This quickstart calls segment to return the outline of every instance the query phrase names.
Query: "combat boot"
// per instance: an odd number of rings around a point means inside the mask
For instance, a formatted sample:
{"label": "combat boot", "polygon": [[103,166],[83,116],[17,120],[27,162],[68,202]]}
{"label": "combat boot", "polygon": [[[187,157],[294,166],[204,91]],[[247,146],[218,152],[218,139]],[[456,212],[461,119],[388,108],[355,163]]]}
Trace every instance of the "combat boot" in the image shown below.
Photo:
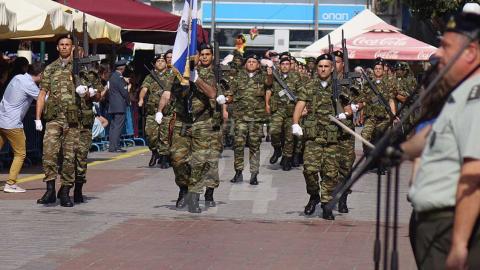
{"label": "combat boot", "polygon": [[292,167],[291,157],[285,157],[284,164],[283,162],[282,169],[284,171],[290,171]]}
{"label": "combat boot", "polygon": [[197,193],[188,192],[187,197],[188,211],[191,213],[201,213],[202,211],[199,205],[199,199],[200,195],[201,194]]}
{"label": "combat boot", "polygon": [[71,187],[62,185],[61,190],[61,192],[59,192],[60,205],[64,207],[73,207],[73,203],[70,198],[69,193]]}
{"label": "combat boot", "polygon": [[243,181],[243,177],[242,170],[236,170],[235,176],[229,181],[233,183],[238,183]]}
{"label": "combat boot", "polygon": [[73,199],[74,197],[74,203],[84,203],[84,199],[83,195],[82,190],[84,183],[78,182],[76,182],[74,186],[74,194]]}
{"label": "combat boot", "polygon": [[38,204],[47,204],[54,203],[56,202],[55,185],[55,180],[51,180],[46,182],[46,191],[43,196],[39,199],[37,201]]}
{"label": "combat boot", "polygon": [[346,192],[342,194],[338,203],[338,212],[341,213],[348,213],[349,211],[347,204],[347,200],[348,192]]}
{"label": "combat boot", "polygon": [[148,164],[149,167],[152,167],[156,165],[157,163],[158,158],[159,158],[158,154],[156,150],[152,150],[152,155],[150,160]]}
{"label": "combat boot", "polygon": [[275,147],[274,150],[274,152],[272,156],[269,161],[270,161],[270,164],[275,164],[282,155],[281,147]]}
{"label": "combat boot", "polygon": [[184,208],[186,204],[186,195],[188,192],[188,187],[184,186],[183,185],[180,189],[178,197],[176,203],[176,208],[179,209]]}
{"label": "combat boot", "polygon": [[250,181],[250,185],[258,185],[258,182],[257,177],[258,173],[252,173],[251,176]]}
{"label": "combat boot", "polygon": [[299,167],[301,163],[300,162],[301,157],[299,156],[302,154],[296,153],[295,153],[293,157],[292,166],[293,167]]}
{"label": "combat boot", "polygon": [[158,162],[159,162],[160,166],[160,168],[165,169],[169,168],[168,157],[167,155],[161,155]]}
{"label": "combat boot", "polygon": [[216,204],[213,197],[214,189],[215,188],[211,188],[207,187],[206,190],[204,197],[205,197],[205,206],[210,207],[215,207],[216,205]]}
{"label": "combat boot", "polygon": [[325,207],[327,205],[323,203],[321,205],[323,211],[322,212],[322,218],[328,220],[334,220],[335,218],[333,214],[332,210],[330,210]]}
{"label": "combat boot", "polygon": [[313,195],[310,195],[310,198],[306,206],[305,205],[304,214],[307,215],[311,215],[315,212],[316,206],[320,201],[320,196],[317,194]]}
{"label": "combat boot", "polygon": [[63,188],[64,188],[63,184],[59,189],[57,193],[56,198],[59,199],[60,198],[60,194],[61,194]]}

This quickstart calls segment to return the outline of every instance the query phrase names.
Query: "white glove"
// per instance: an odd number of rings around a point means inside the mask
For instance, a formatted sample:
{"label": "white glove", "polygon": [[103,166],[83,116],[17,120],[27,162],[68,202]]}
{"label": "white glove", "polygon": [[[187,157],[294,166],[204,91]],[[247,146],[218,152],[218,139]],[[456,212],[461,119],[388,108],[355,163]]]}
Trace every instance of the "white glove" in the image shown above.
{"label": "white glove", "polygon": [[260,62],[262,66],[273,67],[273,62],[271,60],[267,59],[262,59]]}
{"label": "white glove", "polygon": [[197,81],[198,77],[198,72],[196,69],[191,73],[190,80],[191,81],[194,83]]}
{"label": "white glove", "polygon": [[157,112],[155,115],[155,121],[159,124],[161,124],[163,116],[162,112]]}
{"label": "white glove", "polygon": [[40,120],[34,120],[35,124],[35,129],[38,131],[42,131],[43,129],[42,121]]}
{"label": "white glove", "polygon": [[84,97],[88,90],[87,86],[81,85],[80,85],[76,88],[76,92],[80,97]]}
{"label": "white glove", "polygon": [[88,89],[89,95],[91,97],[92,97],[96,95],[97,91],[98,90],[91,87]]}
{"label": "white glove", "polygon": [[350,106],[353,112],[356,113],[358,111],[359,107],[359,105],[355,104],[352,103]]}
{"label": "white glove", "polygon": [[223,95],[219,95],[216,99],[216,100],[218,104],[222,105],[226,103],[226,97]]}
{"label": "white glove", "polygon": [[343,120],[347,119],[347,115],[344,113],[340,113],[337,117],[337,119],[342,120]]}
{"label": "white glove", "polygon": [[298,136],[303,136],[303,132],[302,129],[299,124],[293,124],[292,127],[292,131],[293,135]]}

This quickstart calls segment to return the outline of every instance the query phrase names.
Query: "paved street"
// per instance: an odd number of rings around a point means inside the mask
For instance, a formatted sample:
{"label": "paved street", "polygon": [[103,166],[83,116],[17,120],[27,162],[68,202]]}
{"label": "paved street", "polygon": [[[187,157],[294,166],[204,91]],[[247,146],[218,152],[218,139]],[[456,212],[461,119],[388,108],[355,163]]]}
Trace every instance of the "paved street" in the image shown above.
{"label": "paved street", "polygon": [[[173,169],[147,168],[150,155],[145,147],[129,148],[129,152],[121,155],[102,152],[90,154],[91,165],[88,172],[88,182],[85,188],[88,203],[77,205],[73,208],[63,208],[58,205],[46,206],[37,205],[35,201],[43,194],[45,187],[41,180],[40,167],[27,168],[22,175],[22,186],[29,190],[23,194],[12,194],[0,193],[0,202],[2,239],[0,243],[0,269],[179,269],[373,269],[372,255],[375,227],[376,175],[369,174],[361,179],[353,188],[353,193],[349,198],[350,214],[340,214],[335,211],[336,221],[321,220],[321,209],[311,217],[303,216],[303,208],[307,200],[301,167],[285,173],[278,165],[270,165],[268,161],[272,150],[268,143],[262,143],[261,166],[258,186],[250,186],[247,180],[240,184],[232,184],[228,181],[233,175],[233,150],[225,149],[220,164],[221,185],[214,195],[218,205],[198,215],[175,209],[175,202],[178,192],[173,180]],[[414,262],[408,239],[408,223],[410,207],[406,200],[407,183],[411,166],[405,163],[401,171],[399,249],[400,269],[415,269]],[[7,170],[2,170],[1,180],[7,179]],[[244,173],[244,179],[249,179],[248,167]]]}

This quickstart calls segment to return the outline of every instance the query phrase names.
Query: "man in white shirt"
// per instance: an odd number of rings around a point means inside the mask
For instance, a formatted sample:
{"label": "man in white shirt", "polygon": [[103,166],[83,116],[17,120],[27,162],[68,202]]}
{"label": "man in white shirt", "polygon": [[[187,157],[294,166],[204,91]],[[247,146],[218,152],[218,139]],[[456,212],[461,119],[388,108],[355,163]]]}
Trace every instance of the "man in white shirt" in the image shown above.
{"label": "man in white shirt", "polygon": [[16,184],[18,175],[22,167],[26,154],[26,138],[24,133],[22,120],[27,112],[33,99],[37,99],[39,93],[39,89],[37,85],[41,79],[44,66],[40,63],[35,63],[30,65],[26,74],[21,74],[16,76],[11,80],[6,89],[2,100],[0,103],[0,150],[7,140],[13,149],[14,157],[12,164],[10,168],[9,176],[4,188],[4,192],[13,193],[25,192],[25,190]]}

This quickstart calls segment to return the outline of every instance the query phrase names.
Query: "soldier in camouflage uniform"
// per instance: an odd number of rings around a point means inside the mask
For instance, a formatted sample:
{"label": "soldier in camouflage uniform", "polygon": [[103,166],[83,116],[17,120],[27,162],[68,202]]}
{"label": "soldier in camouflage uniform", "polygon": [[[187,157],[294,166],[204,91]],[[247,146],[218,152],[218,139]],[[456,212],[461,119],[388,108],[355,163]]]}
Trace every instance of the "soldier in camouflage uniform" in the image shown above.
{"label": "soldier in camouflage uniform", "polygon": [[[343,185],[348,178],[356,158],[354,149],[355,143],[355,139],[352,135],[341,129],[340,131],[338,147],[338,153],[337,158],[339,166],[339,183]],[[353,122],[353,111],[351,106],[350,108],[351,103],[358,103],[358,99],[360,92],[354,87],[349,88],[345,87],[341,87],[342,91],[341,99],[338,101],[341,102],[341,107],[348,107],[347,111],[338,112],[339,114],[337,117],[341,122],[353,130],[355,130],[355,126]],[[336,51],[332,53],[335,57],[335,62],[337,73],[337,82],[340,83],[345,78],[343,52],[339,51]],[[348,192],[344,193],[339,201],[338,210],[341,213],[348,213],[347,200],[347,195],[352,192],[349,190]]]}
{"label": "soldier in camouflage uniform", "polygon": [[[62,185],[58,195],[61,206],[68,207],[72,207],[73,203],[70,198],[69,192],[74,183],[75,177],[75,154],[79,143],[80,132],[79,134],[80,109],[79,105],[81,96],[89,97],[88,88],[83,85],[79,85],[76,89],[72,74],[72,59],[73,41],[70,36],[63,36],[58,39],[57,46],[60,56],[59,58],[49,65],[45,69],[41,83],[41,90],[38,97],[36,111],[36,126],[37,130],[41,130],[42,126],[40,121],[42,113],[46,122],[45,133],[43,141],[43,168],[45,175],[43,182],[46,182],[47,190],[43,196],[36,202],[40,204],[47,204],[56,202],[55,189],[55,181],[59,171]],[[59,170],[58,157],[60,152],[61,148],[63,156],[60,173]]]}
{"label": "soldier in camouflage uniform", "polygon": [[[332,100],[333,89],[332,88],[332,78],[333,64],[332,57],[328,54],[323,54],[317,58],[317,76],[305,85],[305,90],[299,93],[298,100],[293,117],[292,131],[295,136],[303,135],[305,141],[304,164],[304,169],[303,173],[305,178],[307,192],[310,196],[309,201],[304,210],[305,215],[310,215],[314,213],[317,204],[321,202],[323,210],[322,217],[328,220],[333,220],[334,218],[332,211],[325,208],[326,203],[332,199],[332,194],[338,183],[338,162],[337,157],[338,147],[339,127],[330,121],[328,115],[335,115],[335,109]],[[303,130],[298,123],[303,111],[306,107],[308,112],[303,124]],[[322,181],[319,187],[319,172]],[[321,190],[321,198],[319,193]]]}
{"label": "soldier in camouflage uniform", "polygon": [[[411,95],[412,95],[417,86],[417,82],[411,71],[410,67],[407,62],[398,62],[395,67],[396,79],[395,84],[396,82],[396,90],[394,94],[395,98],[396,105],[398,105],[398,110],[404,106],[407,99]],[[414,120],[414,114],[412,117],[408,120],[406,124],[411,124]],[[405,112],[405,108],[403,111]]]}
{"label": "soldier in camouflage uniform", "polygon": [[249,157],[251,177],[250,184],[254,185],[258,184],[257,176],[259,172],[260,154],[260,145],[263,132],[263,124],[265,120],[266,112],[266,105],[265,101],[266,95],[266,89],[272,85],[272,68],[267,68],[266,74],[259,72],[259,62],[257,56],[253,54],[246,57],[245,69],[240,71],[235,79],[231,82],[229,91],[224,92],[228,102],[233,102],[234,109],[233,114],[235,125],[234,160],[235,175],[231,181],[233,183],[242,182],[243,178],[242,172],[244,167],[244,149],[247,137],[249,141]]}
{"label": "soldier in camouflage uniform", "polygon": [[[291,132],[292,119],[295,103],[289,99],[284,90],[278,82],[274,80],[272,88],[267,91],[267,111],[271,113],[271,139],[274,150],[273,156],[269,159],[271,164],[275,164],[280,156],[282,156],[282,169],[285,171],[289,171],[292,166],[292,160],[294,145],[293,135]],[[296,73],[290,70],[291,66],[290,60],[287,56],[280,59],[280,64],[279,73],[285,83],[293,94],[297,95],[300,90],[302,82],[304,83]]]}
{"label": "soldier in camouflage uniform", "polygon": [[[152,167],[156,165],[158,160],[161,168],[168,168],[169,145],[168,134],[170,121],[173,115],[173,107],[170,103],[162,110],[163,118],[161,124],[159,124],[155,121],[155,117],[160,99],[164,91],[168,91],[170,90],[173,79],[172,73],[167,71],[167,65],[164,54],[156,56],[153,60],[154,68],[153,72],[157,75],[158,83],[153,77],[151,73],[147,75],[142,84],[139,99],[138,106],[141,107],[145,106],[146,121],[145,122],[145,132],[149,148],[152,153],[152,155],[148,165]],[[147,97],[147,101],[144,105],[146,95]]]}
{"label": "soldier in camouflage uniform", "polygon": [[103,90],[103,87],[101,83],[100,78],[95,70],[83,70],[79,73],[82,80],[82,84],[89,87],[89,99],[80,99],[80,107],[81,111],[79,125],[79,141],[75,164],[76,166],[74,193],[74,203],[83,203],[84,201],[82,190],[83,186],[86,182],[87,166],[87,160],[92,141],[92,129],[95,117],[93,110],[93,101],[100,101],[100,94]]}
{"label": "soldier in camouflage uniform", "polygon": [[[363,103],[365,116],[365,122],[364,127],[361,133],[362,137],[371,142],[374,143],[377,138],[381,137],[386,129],[387,129],[390,122],[390,114],[381,102],[379,96],[378,98],[367,83],[359,100],[359,101]],[[390,111],[394,114],[396,113],[396,107],[394,101],[394,94],[395,88],[384,75],[383,62],[377,62],[374,67],[374,77],[372,81],[381,95],[388,103]],[[363,148],[365,153],[369,153],[369,149],[364,144]]]}
{"label": "soldier in camouflage uniform", "polygon": [[[217,138],[218,129],[216,133],[213,118],[216,106],[217,89],[212,65],[213,53],[211,46],[203,44],[200,49],[200,65],[191,73],[190,86],[181,85],[178,77],[175,78],[171,91],[166,91],[162,95],[156,118],[157,123],[161,123],[163,116],[161,111],[170,99],[171,92],[175,95],[175,106],[176,120],[174,125],[171,149],[171,160],[175,175],[175,181],[180,190],[176,206],[181,209],[187,203],[189,213],[200,213],[199,196],[205,185],[206,176],[210,169],[216,165],[212,163],[213,147],[212,138]],[[206,196],[206,200],[213,201],[213,187]]]}

